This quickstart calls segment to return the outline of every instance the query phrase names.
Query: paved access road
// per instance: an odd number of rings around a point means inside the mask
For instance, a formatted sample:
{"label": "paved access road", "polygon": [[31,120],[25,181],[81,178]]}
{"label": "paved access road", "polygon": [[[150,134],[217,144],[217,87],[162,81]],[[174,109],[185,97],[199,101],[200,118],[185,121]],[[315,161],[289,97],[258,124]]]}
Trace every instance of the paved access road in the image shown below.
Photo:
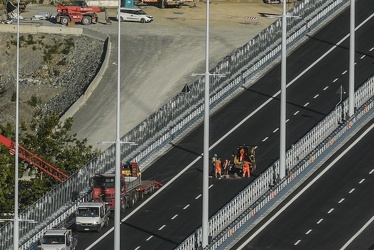
{"label": "paved access road", "polygon": [[[366,127],[341,150],[337,153],[312,176],[308,180],[303,186],[296,190],[291,197],[279,205],[279,209],[265,218],[267,227],[261,231],[263,223],[249,233],[242,243],[236,245],[233,249],[327,249],[353,250],[358,249],[374,249],[374,240],[372,236],[372,230],[374,226],[374,194],[372,190],[374,185],[374,167],[373,162],[374,144],[374,120]],[[279,210],[284,211],[279,214]]]}
{"label": "paved access road", "polygon": [[[159,191],[151,200],[142,204],[141,209],[134,211],[131,217],[127,217],[121,228],[121,249],[173,249],[201,224],[201,206],[202,164],[200,157],[203,144],[203,128],[199,127],[151,166],[143,175],[143,179],[155,179],[167,185],[164,189]],[[341,85],[348,90],[348,58],[349,10],[330,23],[320,32],[312,36],[303,46],[288,57],[288,82],[287,147],[289,147],[305,134],[333,109],[341,98],[336,93]],[[250,179],[230,180],[220,180],[212,179],[210,185],[210,215],[212,215],[248,184],[251,180],[279,157],[279,105],[280,67],[276,66],[265,76],[225,107],[211,117],[210,140],[212,147],[211,153],[217,153],[223,158],[230,157],[238,144],[246,143],[258,146],[256,154],[258,170]],[[371,30],[374,22],[372,17],[364,24],[364,20],[371,16],[374,2],[360,0],[356,2],[357,16],[357,24],[363,24],[357,32],[356,75],[357,87],[374,73],[373,65],[374,47]],[[101,239],[95,234],[79,234],[81,248],[84,249],[94,241],[99,240],[90,249],[101,249],[110,248],[113,243],[113,232]],[[267,101],[266,105],[260,106]]]}

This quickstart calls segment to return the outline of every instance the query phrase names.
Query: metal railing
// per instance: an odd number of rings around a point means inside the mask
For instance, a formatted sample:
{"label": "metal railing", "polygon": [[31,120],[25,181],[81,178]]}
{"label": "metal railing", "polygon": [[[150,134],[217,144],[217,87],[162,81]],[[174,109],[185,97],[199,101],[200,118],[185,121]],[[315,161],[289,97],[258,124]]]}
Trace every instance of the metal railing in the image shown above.
{"label": "metal railing", "polygon": [[[166,150],[171,141],[182,137],[203,119],[204,78],[202,77],[189,86],[191,92],[178,95],[171,100],[129,132],[121,139],[125,141],[135,141],[139,146],[135,148],[126,144],[121,147],[121,160],[126,161],[137,161],[142,171],[146,168],[148,163],[153,160],[151,156],[159,154]],[[228,100],[242,91],[241,86],[250,85],[271,66],[280,59],[281,45],[281,21],[277,20],[245,45],[237,49],[223,59],[211,72],[215,74],[225,74],[224,79],[217,76],[211,76],[210,110],[214,111],[226,102],[221,100]],[[89,188],[90,177],[96,172],[104,172],[114,167],[115,163],[115,145],[112,145],[101,155],[85,166],[67,180],[49,192],[26,210],[20,214],[20,218],[31,219],[41,222],[36,225],[30,224],[20,225],[20,233],[21,249],[27,249],[41,237],[44,231],[61,223],[62,218],[67,217],[79,199],[86,199]],[[349,0],[305,0],[295,7],[290,14],[300,16],[300,19],[293,19],[288,22],[287,35],[288,48],[292,48],[305,39],[307,33],[315,30],[333,17],[349,4]],[[12,247],[13,229],[12,224],[10,223],[0,229],[0,249],[8,249]],[[257,184],[259,190],[261,184]]]}

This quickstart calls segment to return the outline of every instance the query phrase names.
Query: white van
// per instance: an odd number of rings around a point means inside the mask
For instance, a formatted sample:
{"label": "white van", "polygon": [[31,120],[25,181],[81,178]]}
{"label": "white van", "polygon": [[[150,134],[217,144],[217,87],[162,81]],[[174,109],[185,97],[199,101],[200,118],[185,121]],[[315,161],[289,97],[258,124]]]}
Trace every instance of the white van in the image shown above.
{"label": "white van", "polygon": [[142,9],[128,8],[120,8],[120,15],[117,14],[117,20],[120,20],[121,22],[126,21],[132,21],[144,23],[148,23],[152,21],[153,21],[153,17],[151,15],[147,15]]}

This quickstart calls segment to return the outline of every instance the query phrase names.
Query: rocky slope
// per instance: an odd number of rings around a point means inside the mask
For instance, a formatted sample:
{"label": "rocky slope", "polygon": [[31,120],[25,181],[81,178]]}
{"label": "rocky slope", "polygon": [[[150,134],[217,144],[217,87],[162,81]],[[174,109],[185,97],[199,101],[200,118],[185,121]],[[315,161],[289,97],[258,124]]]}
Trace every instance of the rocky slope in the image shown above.
{"label": "rocky slope", "polygon": [[[83,36],[71,36],[32,34],[20,34],[20,41],[19,64],[19,74],[20,122],[28,123],[31,119],[37,108],[39,108],[44,112],[52,111],[62,114],[74,103],[85,90],[100,68],[102,60],[104,46],[104,42]],[[2,125],[15,122],[15,108],[17,73],[17,39],[16,34],[1,33],[0,38],[0,121]]]}

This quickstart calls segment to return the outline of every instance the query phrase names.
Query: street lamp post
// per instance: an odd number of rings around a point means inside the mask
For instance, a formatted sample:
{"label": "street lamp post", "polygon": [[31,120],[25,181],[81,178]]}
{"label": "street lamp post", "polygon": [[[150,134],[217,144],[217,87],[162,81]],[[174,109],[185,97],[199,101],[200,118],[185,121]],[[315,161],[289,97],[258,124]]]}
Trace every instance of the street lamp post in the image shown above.
{"label": "street lamp post", "polygon": [[19,161],[19,105],[19,70],[20,44],[19,46],[20,38],[20,28],[19,23],[20,7],[20,1],[18,1],[17,12],[17,54],[16,58],[17,62],[16,79],[16,110],[15,133],[15,185],[14,200],[15,198],[14,205],[14,226],[13,231],[14,229],[13,242],[14,250],[18,250],[19,246],[19,199],[18,201],[19,195],[18,177]]}
{"label": "street lamp post", "polygon": [[349,62],[349,99],[348,114],[350,118],[354,113],[354,107],[355,103],[354,102],[354,76],[355,74],[354,70],[355,50],[355,0],[351,0],[350,3],[351,4],[350,11],[350,46],[349,55],[350,53]]}

